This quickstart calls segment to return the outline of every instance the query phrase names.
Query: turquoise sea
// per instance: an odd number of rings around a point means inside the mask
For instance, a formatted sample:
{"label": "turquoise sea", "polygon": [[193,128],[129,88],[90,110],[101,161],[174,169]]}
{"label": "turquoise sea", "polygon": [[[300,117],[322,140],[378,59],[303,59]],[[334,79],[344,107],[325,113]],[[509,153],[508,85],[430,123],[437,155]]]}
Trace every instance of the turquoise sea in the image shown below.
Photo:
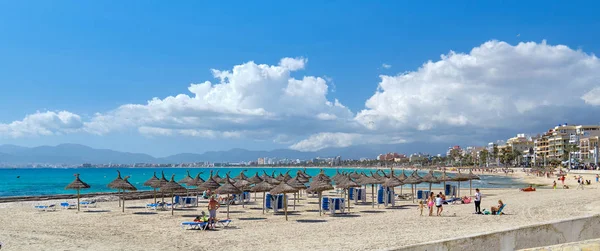
{"label": "turquoise sea", "polygon": [[[92,187],[82,192],[115,192],[107,187],[107,184],[117,176],[117,168],[19,168],[15,169],[7,168],[0,168],[0,197],[17,196],[31,196],[65,194],[75,194],[74,190],[65,190],[65,186],[74,180],[74,173],[79,173],[82,180]],[[174,173],[176,182],[185,177],[187,169],[194,178],[199,171],[204,173],[200,176],[204,179],[208,178],[210,170],[219,170],[219,176],[224,177],[228,171],[233,178],[243,170],[248,170],[244,173],[248,176],[252,176],[258,172],[261,176],[264,170],[270,174],[274,172],[278,174],[290,170],[293,177],[300,168],[118,168],[123,176],[131,176],[129,181],[140,190],[153,190],[148,187],[144,187],[143,183],[151,177],[155,171],[160,179],[160,172],[163,171],[168,180]],[[481,180],[473,180],[473,187],[490,188],[512,188],[521,187],[525,184],[517,182],[509,177],[481,175]],[[326,174],[330,176],[335,175],[336,171],[345,172],[356,171],[369,173],[370,169],[361,168],[357,169],[349,168],[324,168]],[[313,176],[319,173],[319,169],[309,168],[306,173]],[[420,176],[426,175],[426,171],[419,171]],[[462,182],[463,186],[468,187],[468,182]],[[427,187],[427,182],[418,186]],[[441,187],[441,184],[434,184],[433,187]],[[412,171],[406,171],[408,175]]]}

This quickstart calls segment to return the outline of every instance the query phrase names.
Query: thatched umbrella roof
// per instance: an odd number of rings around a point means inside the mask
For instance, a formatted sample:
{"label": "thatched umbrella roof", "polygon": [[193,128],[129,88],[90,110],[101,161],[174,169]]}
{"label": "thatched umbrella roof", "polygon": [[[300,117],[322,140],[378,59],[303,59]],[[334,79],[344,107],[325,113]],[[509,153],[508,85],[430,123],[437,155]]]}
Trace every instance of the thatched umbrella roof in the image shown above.
{"label": "thatched umbrella roof", "polygon": [[227,175],[225,179],[224,178],[225,184],[221,186],[215,190],[215,193],[220,194],[239,194],[243,192],[231,182],[231,180],[228,175]]}
{"label": "thatched umbrella roof", "polygon": [[199,186],[200,189],[207,190],[214,190],[220,187],[220,184],[215,180],[211,171],[209,178],[203,183]]}
{"label": "thatched umbrella roof", "polygon": [[290,180],[291,179],[292,179],[291,175],[289,175],[290,170],[288,170],[284,175],[280,174],[276,179],[279,181],[283,181],[286,182]]}
{"label": "thatched umbrella roof", "polygon": [[117,170],[118,174],[118,177],[107,185],[108,188],[115,189],[127,190],[132,191],[136,191],[137,189],[128,181],[125,180],[130,177],[128,176],[127,175],[126,179],[121,178],[121,174],[120,171]]}
{"label": "thatched umbrella roof", "polygon": [[161,192],[162,191],[174,193],[177,192],[186,191],[186,189],[175,181],[174,179],[175,175],[172,175],[171,180],[164,185],[160,187]]}
{"label": "thatched umbrella roof", "polygon": [[360,185],[349,178],[341,180],[340,181],[339,183],[336,183],[336,187],[346,189],[353,187],[358,187],[362,186]]}
{"label": "thatched umbrella roof", "polygon": [[166,178],[163,170],[161,173],[161,178],[159,180],[159,186],[160,184],[159,188],[163,186],[169,182]]}
{"label": "thatched umbrella roof", "polygon": [[281,183],[281,182],[271,176],[270,176],[265,172],[267,171],[263,171],[264,173],[260,178],[264,181],[265,181],[273,185],[275,185]]}
{"label": "thatched umbrella roof", "polygon": [[385,177],[382,176],[376,171],[374,174],[371,170],[370,174],[371,172],[371,177],[372,177],[383,182],[385,182]]}
{"label": "thatched umbrella roof", "polygon": [[185,184],[187,185],[187,183],[193,180],[193,179],[190,174],[189,170],[187,170],[187,175],[183,178],[178,181],[178,183]]}
{"label": "thatched umbrella roof", "polygon": [[452,180],[455,181],[461,182],[465,181],[469,181],[470,180],[470,176],[467,174],[461,173],[459,173],[455,175]]}
{"label": "thatched umbrella roof", "polygon": [[319,174],[317,176],[313,177],[313,182],[316,181],[323,181],[327,183],[331,183],[332,179],[325,174],[323,169],[321,169]]}
{"label": "thatched umbrella roof", "polygon": [[306,173],[306,168],[304,168],[304,170],[297,173],[297,175],[301,176],[305,178],[309,179],[312,177]]}
{"label": "thatched umbrella roof", "polygon": [[251,177],[247,179],[251,184],[257,184],[263,182],[263,179],[257,175],[259,174],[257,173],[256,172],[255,176]]}
{"label": "thatched umbrella roof", "polygon": [[480,177],[477,175],[473,174],[472,169],[471,171],[470,169],[469,174],[467,174],[470,180],[480,180]]}
{"label": "thatched umbrella roof", "polygon": [[273,194],[292,193],[296,192],[299,190],[284,182],[281,183],[270,190],[270,193]]}
{"label": "thatched umbrella roof", "polygon": [[230,175],[231,171],[228,171],[226,175],[227,176],[223,178],[219,181],[219,184],[224,184],[228,181],[227,180],[231,183],[235,183],[235,180],[231,178],[230,179]]}
{"label": "thatched umbrella roof", "polygon": [[216,183],[221,183],[222,177],[220,177],[218,173],[219,173],[219,170],[217,170],[213,177],[212,177],[214,181],[218,182]]}
{"label": "thatched umbrella roof", "polygon": [[299,182],[304,183],[308,183],[310,181],[309,178],[305,177],[301,171],[298,171],[296,176],[295,179],[297,179]]}
{"label": "thatched umbrella roof", "polygon": [[245,179],[238,179],[233,185],[243,191],[250,191],[250,188],[251,182]]}
{"label": "thatched umbrella roof", "polygon": [[295,188],[296,189],[305,189],[307,188],[303,183],[298,180],[298,176],[287,181],[287,184]]}
{"label": "thatched umbrella roof", "polygon": [[248,177],[243,173],[247,170],[242,170],[238,176],[234,177],[235,180],[243,179],[244,180],[248,180]]}
{"label": "thatched umbrella roof", "polygon": [[81,175],[79,174],[75,174],[75,180],[69,184],[67,185],[65,189],[77,189],[77,190],[81,189],[85,189],[90,188],[90,185],[80,180],[79,176]]}
{"label": "thatched umbrella roof", "polygon": [[438,177],[438,180],[442,182],[453,181],[453,178],[447,175],[445,171],[444,171],[440,177]]}
{"label": "thatched umbrella roof", "polygon": [[195,178],[185,184],[189,185],[188,186],[200,187],[205,181],[199,176],[203,173],[201,172],[199,172],[196,176]]}
{"label": "thatched umbrella roof", "polygon": [[420,176],[418,174],[416,170],[402,182],[405,184],[418,184],[422,182],[422,180]]}
{"label": "thatched umbrella roof", "polygon": [[160,182],[161,181],[157,178],[156,173],[155,171],[153,175],[150,179],[143,183],[144,186],[148,186],[154,188],[159,188],[161,186]]}
{"label": "thatched umbrella roof", "polygon": [[356,182],[361,185],[381,184],[385,183],[384,182],[377,179],[371,176],[371,177],[364,174],[362,174],[357,180],[356,178]]}
{"label": "thatched umbrella roof", "polygon": [[354,173],[349,174],[349,177],[353,179],[357,179],[361,177],[361,175],[356,171],[352,172]]}
{"label": "thatched umbrella roof", "polygon": [[[342,176],[343,176],[345,175],[340,172],[338,171],[340,170],[336,170],[336,174],[330,178],[332,179],[330,180],[336,181]],[[323,170],[320,171],[323,172]]]}
{"label": "thatched umbrella roof", "polygon": [[426,175],[421,178],[421,179],[423,182],[432,183],[440,183],[440,180],[434,175],[433,171],[429,171]]}
{"label": "thatched umbrella roof", "polygon": [[398,176],[397,174],[397,178],[401,181],[404,181],[407,177],[405,173],[404,174],[404,170],[402,170],[402,171]]}
{"label": "thatched umbrella roof", "polygon": [[330,183],[322,180],[315,180],[311,183],[310,183],[309,187],[306,191],[310,193],[319,192],[330,190],[333,190],[334,188]]}
{"label": "thatched umbrella roof", "polygon": [[251,192],[267,192],[274,188],[274,185],[271,184],[265,181],[263,181],[255,185],[251,188],[250,189]]}
{"label": "thatched umbrella roof", "polygon": [[390,174],[390,178],[387,179],[383,185],[383,186],[388,187],[395,187],[404,185],[405,184],[396,177],[397,176],[391,175]]}
{"label": "thatched umbrella roof", "polygon": [[114,189],[121,189],[120,186],[122,186],[123,180],[121,176],[121,174],[119,170],[117,170],[118,176],[106,186],[109,188]]}

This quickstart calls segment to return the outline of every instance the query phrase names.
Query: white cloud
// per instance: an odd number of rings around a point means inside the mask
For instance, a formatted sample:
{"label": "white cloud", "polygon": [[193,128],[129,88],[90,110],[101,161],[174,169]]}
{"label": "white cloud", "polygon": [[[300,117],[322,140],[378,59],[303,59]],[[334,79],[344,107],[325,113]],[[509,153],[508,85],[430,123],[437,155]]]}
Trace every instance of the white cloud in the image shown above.
{"label": "white cloud", "polygon": [[356,133],[345,133],[338,132],[334,133],[320,133],[314,134],[309,137],[290,146],[291,149],[302,151],[314,151],[326,148],[336,148],[347,147],[352,145],[373,144],[392,144],[405,143],[406,140],[396,137],[389,137],[385,135],[362,134]]}
{"label": "white cloud", "polygon": [[390,69],[392,66],[393,65],[385,64],[385,63],[380,66],[385,69]]}
{"label": "white cloud", "polygon": [[591,105],[598,106],[600,105],[600,87],[596,87],[586,93],[581,97],[585,102],[586,103]]}
{"label": "white cloud", "polygon": [[146,104],[131,104],[123,105],[114,110],[94,116],[91,121],[86,122],[86,130],[93,133],[102,134],[133,127],[145,135],[181,135],[210,138],[224,137],[228,138],[247,137],[263,140],[270,137],[272,141],[279,134],[303,135],[320,132],[326,128],[335,128],[339,121],[352,121],[354,114],[337,100],[329,101],[327,97],[329,87],[326,80],[320,77],[306,76],[295,78],[290,76],[291,72],[303,69],[308,61],[303,58],[282,58],[278,65],[257,64],[251,61],[240,65],[234,66],[232,70],[212,70],[213,75],[217,80],[216,84],[208,81],[198,84],[191,84],[188,89],[189,94],[181,94],[164,98],[154,98]]}
{"label": "white cloud", "polygon": [[[448,133],[439,130],[450,128],[512,128],[532,122],[530,115],[543,109],[555,107],[580,107],[585,105],[581,99],[590,104],[600,104],[596,87],[600,84],[600,63],[597,57],[560,45],[554,46],[543,43],[527,42],[513,46],[505,42],[489,41],[478,47],[473,48],[469,54],[451,52],[435,62],[429,61],[416,71],[404,73],[396,76],[382,75],[378,90],[366,103],[366,108],[358,113],[356,120],[372,130],[404,130],[427,131],[436,134]],[[550,111],[543,116],[536,115],[537,123],[541,120],[552,121],[554,114]]]}
{"label": "white cloud", "polygon": [[66,111],[53,111],[39,112],[28,115],[22,120],[18,121],[14,121],[8,124],[4,124],[0,123],[0,136],[16,138],[25,137],[54,135],[79,131],[83,126],[81,118],[79,115]]}

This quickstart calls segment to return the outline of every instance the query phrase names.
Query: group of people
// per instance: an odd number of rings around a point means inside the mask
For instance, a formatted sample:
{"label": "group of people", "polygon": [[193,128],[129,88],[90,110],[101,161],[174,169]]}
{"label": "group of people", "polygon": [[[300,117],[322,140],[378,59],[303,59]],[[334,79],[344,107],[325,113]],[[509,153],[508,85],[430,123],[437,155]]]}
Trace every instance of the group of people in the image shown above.
{"label": "group of people", "polygon": [[[426,202],[427,206],[429,210],[429,216],[433,216],[433,208],[434,204],[437,209],[437,216],[441,216],[441,214],[443,211],[443,206],[444,202],[446,199],[445,195],[441,192],[436,196],[434,198],[434,194],[435,193],[431,192]],[[420,214],[422,217],[425,206],[425,205],[423,200],[420,200],[418,209],[420,210]]]}

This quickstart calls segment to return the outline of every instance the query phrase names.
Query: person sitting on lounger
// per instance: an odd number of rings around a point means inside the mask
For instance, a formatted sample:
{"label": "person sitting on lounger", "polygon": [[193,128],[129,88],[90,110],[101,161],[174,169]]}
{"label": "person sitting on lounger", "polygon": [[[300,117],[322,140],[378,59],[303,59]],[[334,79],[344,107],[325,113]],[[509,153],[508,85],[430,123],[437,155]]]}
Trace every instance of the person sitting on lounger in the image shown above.
{"label": "person sitting on lounger", "polygon": [[209,199],[209,198],[211,194],[211,192],[209,188],[207,191],[206,189],[203,193],[202,197],[205,199]]}
{"label": "person sitting on lounger", "polygon": [[498,206],[496,207],[491,207],[491,209],[492,215],[493,215],[497,214],[499,210],[503,207],[504,204],[503,204],[502,200],[499,200],[498,202]]}

